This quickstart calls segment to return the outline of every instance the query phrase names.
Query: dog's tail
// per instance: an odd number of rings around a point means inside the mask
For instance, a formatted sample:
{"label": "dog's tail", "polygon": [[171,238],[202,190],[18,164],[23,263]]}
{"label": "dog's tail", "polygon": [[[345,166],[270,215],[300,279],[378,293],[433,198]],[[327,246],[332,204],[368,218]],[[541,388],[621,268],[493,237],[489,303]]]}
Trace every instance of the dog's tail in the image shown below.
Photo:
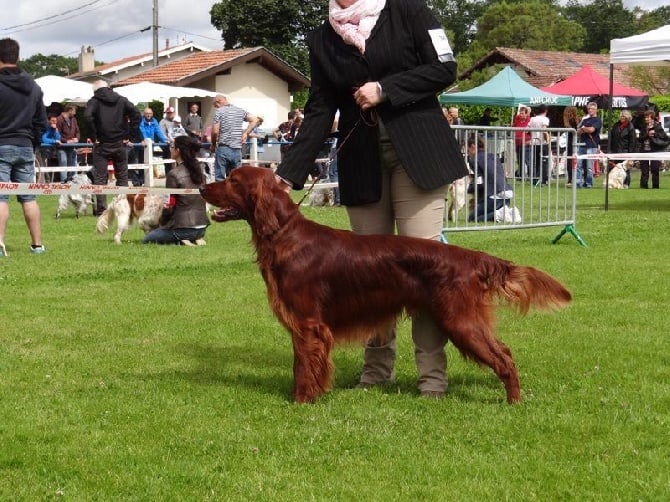
{"label": "dog's tail", "polygon": [[556,279],[548,274],[534,267],[510,265],[506,276],[498,287],[498,293],[509,303],[517,308],[521,314],[526,314],[531,307],[546,311],[553,311],[563,308],[569,304],[572,297],[568,289]]}
{"label": "dog's tail", "polygon": [[113,205],[111,205],[104,210],[102,214],[98,218],[96,224],[97,233],[102,234],[106,232],[113,221],[114,215]]}

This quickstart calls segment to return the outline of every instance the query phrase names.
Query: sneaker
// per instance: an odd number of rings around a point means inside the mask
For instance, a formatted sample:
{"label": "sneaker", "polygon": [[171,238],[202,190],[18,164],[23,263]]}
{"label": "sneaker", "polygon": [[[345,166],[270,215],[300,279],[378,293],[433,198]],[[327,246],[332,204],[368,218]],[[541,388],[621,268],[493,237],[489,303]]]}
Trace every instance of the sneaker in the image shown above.
{"label": "sneaker", "polygon": [[41,246],[33,247],[31,245],[30,252],[33,254],[44,254],[46,251],[45,247],[43,245],[39,245]]}

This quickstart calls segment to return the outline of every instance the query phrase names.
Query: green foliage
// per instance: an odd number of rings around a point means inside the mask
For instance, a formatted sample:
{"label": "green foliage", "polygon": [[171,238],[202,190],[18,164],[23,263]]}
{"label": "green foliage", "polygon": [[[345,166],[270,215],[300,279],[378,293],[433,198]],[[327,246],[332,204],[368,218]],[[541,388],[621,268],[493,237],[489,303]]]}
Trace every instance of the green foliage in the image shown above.
{"label": "green foliage", "polygon": [[578,23],[585,28],[584,41],[581,50],[587,53],[600,53],[609,51],[610,40],[614,38],[622,38],[636,34],[636,21],[634,13],[624,7],[622,0],[594,0],[587,4],[574,0],[569,0],[563,11],[567,19]]}
{"label": "green foliage", "polygon": [[455,54],[459,55],[466,51],[470,46],[476,35],[476,26],[477,20],[483,13],[490,3],[490,0],[476,0],[472,1],[464,0],[428,0],[427,3],[435,15],[447,32],[450,43]]}
{"label": "green foliage", "polygon": [[34,78],[37,78],[48,75],[65,76],[78,71],[78,59],[73,57],[68,57],[56,55],[47,56],[40,54],[36,54],[24,60],[20,61],[19,66]]}
{"label": "green foliage", "polygon": [[[516,262],[539,267],[564,281],[575,297],[570,308],[555,314],[531,313],[523,319],[501,308],[497,334],[513,352],[521,380],[523,403],[508,407],[500,381],[490,372],[460,358],[452,343],[448,345],[449,390],[445,400],[419,399],[409,323],[399,324],[396,383],[380,389],[354,390],[362,358],[359,346],[340,346],[334,352],[336,376],[333,390],[311,406],[291,403],[292,353],[290,338],[270,312],[244,221],[209,226],[206,247],[141,246],[142,231],[131,228],[122,246],[112,245],[110,233],[97,237],[93,216],[75,219],[71,210],[55,221],[56,197],[40,197],[46,255],[30,255],[27,232],[18,203],[12,197],[6,242],[11,256],[0,259],[0,296],[3,302],[0,342],[0,500],[374,500],[666,500],[670,487],[668,475],[670,396],[667,349],[670,262],[667,258],[670,175],[662,175],[661,190],[637,190],[637,171],[631,190],[610,191],[610,211],[603,211],[603,189],[577,191],[577,228],[590,247],[582,248],[567,234],[555,245],[549,244],[560,228],[450,233],[450,243],[493,253]],[[348,228],[345,208],[302,208],[307,217],[341,228]]]}
{"label": "green foliage", "polygon": [[526,2],[513,3],[501,2],[492,4],[478,20],[478,30],[476,38],[482,45],[490,49],[499,46],[527,49],[569,51],[581,48],[585,32],[584,28],[577,23],[564,18],[556,8],[549,3],[538,0],[534,0]]}
{"label": "green foliage", "polygon": [[650,95],[657,94],[661,94],[670,92],[670,68],[666,67],[646,66],[637,66],[631,66],[628,70],[634,87],[647,91]]}
{"label": "green foliage", "polygon": [[315,0],[255,0],[251,1],[223,0],[214,4],[210,11],[211,21],[214,27],[221,30],[226,48],[249,47],[263,46],[309,76],[309,67],[304,35],[326,20],[327,2]]}
{"label": "green foliage", "polygon": [[[665,25],[670,23],[670,6],[663,6],[648,12],[637,7],[633,10],[633,14],[636,20],[636,33],[642,33]],[[618,35],[616,38],[620,38]]]}
{"label": "green foliage", "polygon": [[659,95],[657,96],[651,96],[650,101],[656,105],[661,112],[670,112],[670,95]]}

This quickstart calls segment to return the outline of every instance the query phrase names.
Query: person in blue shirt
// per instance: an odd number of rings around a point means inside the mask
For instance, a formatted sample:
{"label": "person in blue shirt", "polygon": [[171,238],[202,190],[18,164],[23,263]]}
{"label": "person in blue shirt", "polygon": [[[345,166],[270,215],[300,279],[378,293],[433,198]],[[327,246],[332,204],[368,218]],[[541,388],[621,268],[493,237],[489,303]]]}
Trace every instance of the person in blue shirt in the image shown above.
{"label": "person in blue shirt", "polygon": [[[587,105],[587,114],[579,123],[577,129],[580,144],[578,152],[580,155],[587,154],[595,154],[598,152],[600,139],[600,132],[602,128],[602,120],[597,116],[598,108],[596,102],[589,102]],[[599,161],[596,159],[582,159],[577,173],[578,177],[577,183],[579,188],[592,188],[595,169],[595,164]],[[583,180],[578,179],[580,174]]]}
{"label": "person in blue shirt", "polygon": [[[169,143],[171,142],[166,136],[161,129],[159,123],[155,117],[152,108],[146,107],[143,112],[143,117],[140,122],[139,129],[143,139],[142,138],[141,144],[144,148],[146,139],[150,140],[154,143]],[[144,170],[136,170],[133,174],[133,185],[144,185]],[[145,163],[144,152],[142,149],[139,153],[139,159],[140,163]],[[162,150],[165,154],[165,149]]]}
{"label": "person in blue shirt", "polygon": [[42,135],[42,144],[54,146],[59,146],[61,143],[61,135],[57,127],[57,116],[51,116],[48,120],[48,126]]}
{"label": "person in blue shirt", "polygon": [[140,130],[144,139],[149,139],[154,142],[168,143],[168,139],[160,128],[159,123],[153,116],[153,110],[148,107],[143,110],[143,118],[140,122]]}
{"label": "person in blue shirt", "polygon": [[46,160],[56,159],[56,147],[61,146],[61,135],[57,125],[57,116],[50,116],[48,119],[48,124],[41,137],[41,141],[42,145],[49,145],[48,147],[42,146],[41,150]]}

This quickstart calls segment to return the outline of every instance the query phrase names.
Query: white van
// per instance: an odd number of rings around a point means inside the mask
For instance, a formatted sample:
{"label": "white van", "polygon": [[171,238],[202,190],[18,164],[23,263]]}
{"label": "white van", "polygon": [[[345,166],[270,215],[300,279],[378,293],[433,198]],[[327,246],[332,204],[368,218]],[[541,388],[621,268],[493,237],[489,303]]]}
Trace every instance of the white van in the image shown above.
{"label": "white van", "polygon": [[666,132],[670,134],[670,112],[660,112],[659,115],[659,120]]}

